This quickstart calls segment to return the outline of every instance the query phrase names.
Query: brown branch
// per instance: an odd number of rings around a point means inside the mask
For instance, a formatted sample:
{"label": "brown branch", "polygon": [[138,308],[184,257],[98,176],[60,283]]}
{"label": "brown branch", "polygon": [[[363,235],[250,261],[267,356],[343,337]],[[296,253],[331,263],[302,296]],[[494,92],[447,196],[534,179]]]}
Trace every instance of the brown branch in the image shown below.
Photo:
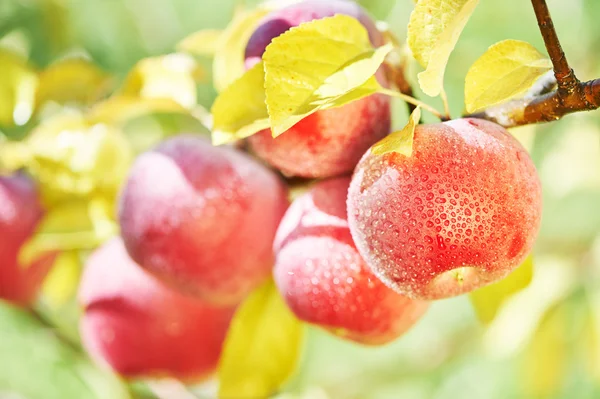
{"label": "brown branch", "polygon": [[577,112],[594,110],[600,107],[600,79],[596,79],[588,82],[578,83],[574,90],[566,93],[559,89],[547,94],[529,99],[523,99],[511,101],[497,106],[491,107],[481,112],[466,116],[483,119],[490,120],[508,128],[509,127],[552,121],[557,120],[566,115]]}
{"label": "brown branch", "polygon": [[573,71],[569,65],[559,40],[548,8],[545,0],[532,0],[532,4],[546,48],[552,62],[555,76],[560,90],[573,90],[579,83]]}
{"label": "brown branch", "polygon": [[[542,36],[553,65],[555,81],[558,87],[557,89],[545,94],[554,84],[545,77],[534,87],[534,92],[522,99],[512,101],[496,106],[491,107],[481,112],[466,116],[490,120],[507,127],[553,121],[571,113],[594,110],[600,107],[600,79],[584,82],[580,82],[569,65],[557,35],[545,0],[531,0]],[[548,80],[545,84],[543,79]]]}

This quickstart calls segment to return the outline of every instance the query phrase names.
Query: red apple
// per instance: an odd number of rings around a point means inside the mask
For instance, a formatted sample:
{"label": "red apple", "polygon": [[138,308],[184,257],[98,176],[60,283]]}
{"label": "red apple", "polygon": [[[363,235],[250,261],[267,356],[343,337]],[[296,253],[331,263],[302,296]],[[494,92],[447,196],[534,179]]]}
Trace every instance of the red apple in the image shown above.
{"label": "red apple", "polygon": [[[250,137],[248,141],[252,150],[260,157],[287,175],[312,178],[336,176],[351,172],[363,153],[374,143],[389,133],[390,127],[390,105],[389,98],[383,95],[372,95],[341,107],[316,112],[298,123],[276,138],[272,137],[270,130],[265,130]],[[265,49],[271,40],[293,27],[305,22],[341,14],[353,17],[363,24],[367,30],[372,43],[376,48],[384,43],[383,35],[377,30],[374,20],[355,2],[340,0],[323,1],[307,0],[274,11],[265,17],[249,40],[246,49],[246,67],[250,67],[260,60]],[[388,85],[380,71],[377,76],[381,84]]]}
{"label": "red apple", "polygon": [[81,335],[85,348],[96,361],[107,364],[120,374],[128,378],[168,376],[190,382],[199,381],[215,371],[220,355],[222,346],[234,309],[230,307],[217,308],[173,291],[144,271],[128,256],[121,239],[115,238],[105,244],[89,257],[80,286],[80,300],[85,310],[81,320]]}
{"label": "red apple", "polygon": [[308,192],[295,200],[287,212],[279,228],[275,246],[277,253],[274,274],[277,287],[289,306],[300,319],[320,326],[340,336],[364,344],[378,345],[390,342],[404,333],[420,318],[427,308],[428,302],[412,300],[395,292],[383,284],[369,269],[361,257],[352,240],[347,221],[346,200],[350,178],[337,178],[318,183]]}
{"label": "red apple", "polygon": [[542,207],[541,186],[532,160],[520,143],[498,124],[476,119],[460,119],[443,123],[417,126],[414,135],[413,154],[409,157],[395,152],[377,156],[368,150],[357,167],[349,190],[348,207],[350,229],[360,252],[375,274],[397,292],[419,299],[439,299],[461,294],[504,278],[520,264],[531,250],[539,229]]}
{"label": "red apple", "polygon": [[175,289],[206,301],[218,304],[236,304],[270,276],[273,263],[272,245],[277,227],[288,205],[286,189],[278,176],[242,152],[230,147],[213,147],[203,138],[191,136],[178,136],[164,142],[155,149],[140,156],[133,165],[120,200],[120,223],[124,242],[132,259]]}
{"label": "red apple", "polygon": [[33,181],[23,174],[19,173],[11,176],[0,176],[0,298],[24,306],[29,305],[35,298],[43,281],[54,261],[54,253],[43,256],[30,265],[21,265],[18,261],[18,255],[23,245],[34,233],[36,228],[44,213],[38,197],[38,193]]}

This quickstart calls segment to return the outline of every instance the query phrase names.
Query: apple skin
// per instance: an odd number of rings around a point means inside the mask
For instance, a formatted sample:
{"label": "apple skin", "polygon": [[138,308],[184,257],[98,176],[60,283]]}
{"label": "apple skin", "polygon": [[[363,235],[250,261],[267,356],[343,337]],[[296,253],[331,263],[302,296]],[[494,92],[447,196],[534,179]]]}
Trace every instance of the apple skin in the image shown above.
{"label": "apple skin", "polygon": [[[255,154],[286,175],[310,178],[324,178],[350,173],[364,152],[374,143],[388,134],[391,126],[390,101],[389,97],[379,94],[375,94],[337,108],[318,111],[304,119],[276,138],[273,138],[270,130],[264,130],[248,138],[249,147]],[[356,3],[343,0],[323,1],[309,0],[278,9],[266,16],[249,40],[246,48],[245,61],[248,69],[260,60],[265,49],[272,39],[289,29],[302,23],[339,14],[348,15],[355,18],[365,26],[373,46],[378,47],[384,43],[384,38],[378,30],[372,18]],[[388,87],[382,68],[375,74],[381,85]]]}
{"label": "apple skin", "polygon": [[86,263],[78,297],[84,310],[80,323],[81,338],[85,348],[94,360],[101,364],[107,365],[126,378],[146,378],[173,377],[190,383],[203,380],[215,371],[229,324],[235,309],[231,307],[215,307],[173,291],[141,268],[129,257],[120,238],[114,238],[95,251]]}
{"label": "apple skin", "polygon": [[277,175],[244,153],[229,146],[214,147],[198,136],[182,135],[167,140],[153,150],[141,155],[134,163],[120,199],[119,219],[125,245],[132,259],[173,288],[202,300],[221,305],[236,304],[271,275],[273,260],[272,243],[279,223],[288,205],[287,190]]}
{"label": "apple skin", "polygon": [[539,229],[542,211],[541,185],[534,165],[527,151],[502,127],[491,122],[475,119],[460,119],[442,123],[416,126],[413,151],[410,158],[398,153],[375,155],[369,150],[357,166],[349,189],[348,208],[350,229],[358,249],[375,274],[396,291],[416,299],[440,299],[462,294],[504,278],[520,264],[531,250]]}
{"label": "apple skin", "polygon": [[0,298],[24,307],[31,305],[36,298],[40,288],[55,259],[55,254],[46,254],[37,259],[30,265],[21,265],[18,261],[18,256],[23,244],[34,234],[38,224],[44,215],[44,211],[40,202],[37,189],[33,181],[23,173],[17,173],[9,176],[0,176]]}
{"label": "apple skin", "polygon": [[310,191],[299,197],[292,203],[279,228],[275,248],[277,254],[274,275],[277,287],[289,306],[298,318],[321,327],[343,338],[367,345],[381,345],[396,339],[412,327],[428,308],[428,302],[412,300],[395,292],[383,284],[369,269],[355,247],[347,224],[346,200],[350,179],[345,177],[326,180],[315,185]]}

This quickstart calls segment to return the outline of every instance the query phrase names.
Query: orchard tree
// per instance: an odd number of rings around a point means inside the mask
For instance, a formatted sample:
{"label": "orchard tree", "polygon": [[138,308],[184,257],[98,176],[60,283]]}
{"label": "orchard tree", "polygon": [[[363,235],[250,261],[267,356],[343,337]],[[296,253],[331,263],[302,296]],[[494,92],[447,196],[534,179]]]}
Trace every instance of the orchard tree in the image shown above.
{"label": "orchard tree", "polygon": [[[507,129],[517,126],[554,121],[568,114],[600,108],[600,80],[580,82],[563,52],[545,0],[531,0],[548,56],[524,41],[505,40],[493,45],[471,66],[465,78],[463,115],[451,115],[444,84],[446,64],[479,0],[416,0],[405,38],[395,37],[384,23],[377,21],[359,4],[348,0],[265,2],[253,8],[239,7],[225,30],[201,30],[182,40],[174,53],[139,60],[118,88],[111,77],[87,60],[68,57],[38,72],[13,53],[0,52],[1,66],[21,83],[6,90],[12,106],[0,111],[0,124],[25,127],[21,140],[0,143],[0,206],[0,297],[25,309],[26,314],[10,308],[3,317],[51,326],[70,347],[65,353],[54,339],[41,341],[55,360],[68,355],[82,362],[84,352],[100,366],[95,377],[111,383],[101,390],[77,386],[82,370],[71,370],[56,382],[70,387],[57,397],[128,397],[133,394],[105,371],[110,370],[130,382],[145,380],[158,397],[190,396],[184,385],[216,378],[220,398],[258,398],[275,396],[299,367],[307,323],[342,339],[373,347],[397,340],[419,322],[432,302],[468,293],[482,322],[492,321],[503,303],[531,281],[533,269],[532,251],[542,220],[542,186],[529,152]],[[149,114],[177,115],[180,122],[166,135],[128,134],[130,127]],[[212,58],[213,85],[218,94],[210,110],[198,106],[197,87],[202,75],[201,58]],[[409,116],[405,127],[392,132],[392,99],[405,102]],[[57,320],[48,309],[64,306],[78,291],[78,302],[66,320]],[[408,66],[414,60],[423,68],[416,78],[424,97],[416,99]],[[18,391],[39,399],[44,394],[25,383],[11,381]],[[157,382],[175,381],[175,392]],[[443,111],[429,104],[439,96]],[[0,355],[11,346],[0,343]]]}

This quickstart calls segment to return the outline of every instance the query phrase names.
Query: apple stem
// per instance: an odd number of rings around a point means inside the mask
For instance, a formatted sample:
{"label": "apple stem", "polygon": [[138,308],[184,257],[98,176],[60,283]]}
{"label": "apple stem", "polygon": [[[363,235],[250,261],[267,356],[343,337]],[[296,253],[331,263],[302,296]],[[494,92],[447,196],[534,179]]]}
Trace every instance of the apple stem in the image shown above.
{"label": "apple stem", "polygon": [[415,106],[420,106],[424,109],[428,111],[441,120],[445,120],[444,115],[439,111],[433,107],[413,97],[390,89],[380,88],[378,91],[379,93],[394,97],[398,97],[406,102]]}
{"label": "apple stem", "polygon": [[[490,120],[508,128],[523,125],[554,121],[559,119],[566,115],[577,112],[594,110],[600,107],[600,79],[584,82],[580,82],[569,65],[559,40],[547,5],[545,0],[531,0],[532,4],[544,42],[553,65],[555,81],[558,87],[554,91],[546,92],[548,85],[541,84],[542,89],[538,95],[529,95],[521,99],[511,101],[465,116]],[[541,80],[548,81],[548,77],[542,77]]]}

